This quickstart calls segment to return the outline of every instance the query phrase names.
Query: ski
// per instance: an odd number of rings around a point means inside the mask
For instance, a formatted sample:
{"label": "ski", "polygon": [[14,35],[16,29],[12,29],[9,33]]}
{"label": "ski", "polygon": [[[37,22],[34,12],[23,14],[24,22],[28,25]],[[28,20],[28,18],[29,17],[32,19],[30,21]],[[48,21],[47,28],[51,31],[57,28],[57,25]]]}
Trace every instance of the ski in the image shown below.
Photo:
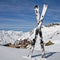
{"label": "ski", "polygon": [[47,6],[48,7],[45,3],[43,6],[42,14],[41,12],[41,18],[40,15],[39,10],[39,6],[37,5],[36,4],[34,8],[35,12],[38,25],[35,32],[35,37],[32,42],[31,45],[31,47],[28,54],[28,58],[31,58],[32,54],[34,50],[35,44],[39,33],[40,38],[40,42],[42,54],[41,58],[43,59],[41,60],[46,60],[45,55],[45,51],[43,39],[42,34],[41,28],[44,17],[47,10]]}

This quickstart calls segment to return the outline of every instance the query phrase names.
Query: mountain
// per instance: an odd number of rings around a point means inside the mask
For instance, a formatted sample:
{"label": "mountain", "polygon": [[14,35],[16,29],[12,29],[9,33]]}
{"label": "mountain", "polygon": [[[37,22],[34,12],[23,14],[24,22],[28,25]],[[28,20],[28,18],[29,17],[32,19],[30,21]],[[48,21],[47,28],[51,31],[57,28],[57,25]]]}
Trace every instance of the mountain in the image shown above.
{"label": "mountain", "polygon": [[[29,32],[15,31],[3,31],[5,30],[0,31],[0,44],[12,43],[12,44],[17,40],[22,40],[27,39],[32,40],[34,38],[35,34],[35,32],[36,28],[34,29],[33,30]],[[59,43],[60,39],[60,24],[52,24],[48,25],[46,27],[46,25],[42,27],[43,38],[44,42],[46,42],[50,40],[54,42],[55,43]],[[38,35],[37,42],[39,40],[39,36]]]}
{"label": "mountain", "polygon": [[13,43],[15,42],[13,41],[19,40],[17,39],[23,35],[23,32],[22,31],[18,32],[20,31],[6,31],[2,30],[1,32],[0,30],[0,44]]}
{"label": "mountain", "polygon": [[45,25],[42,29],[43,33],[43,37],[44,41],[51,40],[56,43],[59,43],[56,41],[60,40],[60,36],[59,38],[60,34],[60,24],[50,24],[50,26],[46,27]]}

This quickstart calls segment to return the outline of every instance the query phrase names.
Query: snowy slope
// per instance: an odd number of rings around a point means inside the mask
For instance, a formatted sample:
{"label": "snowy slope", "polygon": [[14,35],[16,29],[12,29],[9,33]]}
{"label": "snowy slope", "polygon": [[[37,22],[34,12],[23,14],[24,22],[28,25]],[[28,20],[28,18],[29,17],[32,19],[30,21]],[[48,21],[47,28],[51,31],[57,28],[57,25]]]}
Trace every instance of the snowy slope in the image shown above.
{"label": "snowy slope", "polygon": [[13,31],[0,31],[0,44],[13,43],[15,42],[13,41],[19,40],[17,39],[23,35],[23,32]]}
{"label": "snowy slope", "polygon": [[[45,46],[45,50],[47,51],[54,52],[60,52],[60,25],[53,25],[55,26],[45,27],[45,25],[42,29],[43,34],[43,38],[44,42],[45,42],[51,41],[55,44],[50,46]],[[39,45],[39,38],[37,39],[38,41],[37,40],[38,43],[36,43],[36,49],[37,49],[41,50],[42,49],[38,47],[41,47]]]}
{"label": "snowy slope", "polygon": [[[32,55],[32,59],[23,58],[23,56],[27,56],[29,50],[27,49],[20,49],[12,48],[1,46],[0,47],[0,60],[33,60],[31,59],[37,60],[35,59],[41,60],[41,51],[35,50]],[[46,52],[46,59],[49,60],[60,60],[60,51],[59,53],[57,52]]]}
{"label": "snowy slope", "polygon": [[[47,58],[47,60],[60,60],[60,25],[53,25],[53,26],[46,27],[45,25],[44,27],[42,28],[42,32],[43,32],[43,40],[44,40],[44,42],[46,42],[50,40],[54,42],[54,45],[51,45],[51,46],[45,46],[45,51],[46,51],[46,58]],[[14,41],[22,39],[22,40],[28,38],[31,40],[34,38],[35,30],[36,28],[33,30],[29,32],[23,33],[23,32],[18,32],[18,31],[0,31],[0,44],[10,43],[9,42],[14,43]],[[23,58],[22,56],[27,56],[29,50],[28,49],[16,49],[16,48],[9,48],[9,47],[0,46],[0,60],[29,60],[29,59],[25,59],[25,58]],[[36,46],[35,47],[34,53],[32,54],[32,57],[34,60],[38,59],[38,60],[41,60],[41,49],[39,44],[41,43],[39,42],[39,36],[38,35],[37,42],[36,42]],[[30,60],[31,60],[31,59]]]}
{"label": "snowy slope", "polygon": [[[35,29],[29,32],[16,31],[0,31],[0,44],[2,44],[9,43],[9,42],[13,43],[17,40],[21,40],[29,38],[27,39],[32,40],[34,38],[35,34],[36,27]],[[44,42],[46,42],[50,40],[54,42],[55,43],[59,43],[60,39],[59,35],[60,37],[60,25],[52,25],[54,26],[45,27],[45,25],[42,29],[43,37]],[[39,41],[39,38],[38,39]]]}
{"label": "snowy slope", "polygon": [[[52,40],[53,41],[54,39],[54,42],[58,40],[60,39],[59,35],[60,37],[60,25],[54,25],[56,26],[46,27],[45,27],[42,29],[43,33],[43,37],[45,41],[48,40]],[[56,43],[57,43],[58,42],[56,42]]]}

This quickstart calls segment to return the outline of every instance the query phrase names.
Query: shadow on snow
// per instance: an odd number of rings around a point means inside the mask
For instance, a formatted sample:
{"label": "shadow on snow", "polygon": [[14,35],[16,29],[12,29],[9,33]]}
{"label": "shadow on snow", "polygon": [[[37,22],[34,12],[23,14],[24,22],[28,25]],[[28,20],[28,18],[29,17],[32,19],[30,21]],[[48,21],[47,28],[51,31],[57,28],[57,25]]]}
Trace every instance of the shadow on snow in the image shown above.
{"label": "shadow on snow", "polygon": [[[45,57],[47,58],[51,56],[57,52],[50,52],[46,53],[46,56]],[[36,54],[38,55],[33,55],[32,58],[37,57],[42,55],[40,54]]]}

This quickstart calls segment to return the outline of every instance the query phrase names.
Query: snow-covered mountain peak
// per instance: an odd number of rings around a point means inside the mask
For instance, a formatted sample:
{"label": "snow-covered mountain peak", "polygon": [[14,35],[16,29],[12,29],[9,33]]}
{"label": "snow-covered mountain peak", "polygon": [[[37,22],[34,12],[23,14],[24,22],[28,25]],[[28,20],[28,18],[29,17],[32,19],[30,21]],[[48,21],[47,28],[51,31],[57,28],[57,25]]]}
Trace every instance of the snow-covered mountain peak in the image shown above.
{"label": "snow-covered mountain peak", "polygon": [[[35,32],[36,28],[34,29],[29,32],[15,31],[3,31],[5,30],[0,31],[0,44],[11,43],[9,42],[13,43],[17,40],[22,40],[27,39],[32,40],[34,38],[35,34]],[[60,24],[54,24],[50,26],[44,26],[42,27],[43,39],[45,42],[49,40],[51,40],[55,42],[55,44],[57,39],[57,41],[60,40],[60,36],[59,38],[60,34]]]}
{"label": "snow-covered mountain peak", "polygon": [[56,26],[60,26],[60,23],[52,23],[50,24],[46,24],[45,27],[49,27]]}
{"label": "snow-covered mountain peak", "polygon": [[0,30],[0,44],[4,44],[12,42],[10,43],[14,43],[14,41],[18,40],[19,37],[23,35],[23,32],[15,31],[6,31],[2,30],[1,32]]}

